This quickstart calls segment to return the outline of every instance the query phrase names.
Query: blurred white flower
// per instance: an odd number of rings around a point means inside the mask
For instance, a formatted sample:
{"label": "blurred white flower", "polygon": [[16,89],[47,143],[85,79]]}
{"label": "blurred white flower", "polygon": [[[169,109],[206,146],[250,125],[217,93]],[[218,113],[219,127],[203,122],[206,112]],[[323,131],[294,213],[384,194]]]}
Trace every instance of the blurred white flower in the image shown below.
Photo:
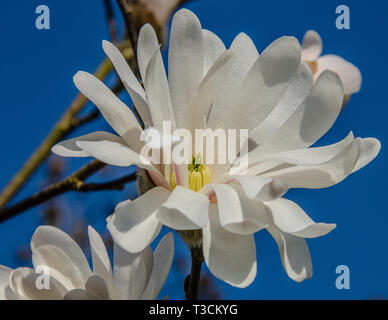
{"label": "blurred white flower", "polygon": [[343,87],[338,76],[331,71],[323,71],[314,84],[312,71],[301,59],[301,47],[294,37],[283,37],[275,41],[264,50],[260,56],[250,38],[244,34],[238,34],[229,51],[216,35],[202,28],[198,18],[189,10],[181,10],[173,18],[170,39],[168,81],[155,33],[149,25],[144,26],[139,34],[138,63],[145,89],[141,86],[123,57],[113,45],[107,42],[103,43],[104,50],[112,61],[143,121],[161,132],[163,121],[170,121],[173,127],[192,130],[205,127],[212,129],[249,129],[248,171],[244,173],[233,167],[234,175],[230,174],[230,166],[196,161],[191,165],[163,165],[142,162],[139,152],[142,146],[139,139],[142,129],[132,112],[101,82],[88,73],[78,72],[74,78],[77,88],[95,104],[119,136],[104,132],[97,132],[62,142],[54,147],[53,151],[61,156],[93,157],[112,165],[123,166],[137,165],[147,170],[156,187],[134,200],[121,203],[108,220],[108,227],[116,243],[131,252],[139,252],[151,243],[164,225],[188,235],[186,241],[192,246],[203,246],[203,254],[208,267],[215,276],[234,286],[244,287],[250,284],[256,276],[257,266],[254,233],[265,228],[271,233],[278,245],[285,270],[292,279],[299,281],[311,277],[312,269],[309,251],[305,239],[321,236],[335,228],[334,224],[314,223],[296,203],[281,198],[289,188],[326,188],[338,183],[373,160],[380,150],[380,142],[374,138],[355,139],[351,133],[342,141],[325,147],[309,148],[330,129],[340,112],[344,96]]}
{"label": "blurred white flower", "polygon": [[0,300],[51,300],[68,299],[72,300],[97,299],[151,300],[156,299],[168,275],[173,258],[174,247],[172,234],[167,234],[160,242],[154,252],[148,247],[138,254],[129,253],[114,244],[114,261],[113,270],[103,241],[98,233],[90,225],[88,231],[91,248],[93,265],[93,272],[90,268],[87,260],[81,249],[72,238],[59,229],[49,226],[42,226],[37,229],[32,238],[31,243],[33,268],[18,268],[14,270],[0,265]]}
{"label": "blurred white flower", "polygon": [[321,38],[318,33],[312,30],[310,30],[305,33],[302,45],[302,60],[308,63],[312,70],[314,75],[314,80],[316,80],[324,70],[330,70],[338,74],[343,84],[345,96],[350,95],[359,91],[360,91],[362,82],[362,76],[359,70],[356,66],[340,57],[336,55],[321,55],[323,46]]}

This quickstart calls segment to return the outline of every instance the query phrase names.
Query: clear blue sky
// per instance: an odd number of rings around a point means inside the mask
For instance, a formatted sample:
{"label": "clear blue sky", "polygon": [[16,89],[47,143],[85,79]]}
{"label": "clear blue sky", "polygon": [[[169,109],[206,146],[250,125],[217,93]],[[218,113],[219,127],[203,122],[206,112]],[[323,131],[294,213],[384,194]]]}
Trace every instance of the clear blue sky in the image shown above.
{"label": "clear blue sky", "polygon": [[[382,143],[381,153],[373,163],[332,188],[320,190],[293,190],[286,196],[297,201],[314,220],[337,223],[337,228],[327,236],[308,241],[312,255],[314,270],[313,278],[300,284],[294,282],[288,278],[282,268],[276,245],[270,236],[264,232],[257,234],[258,275],[254,283],[246,289],[233,288],[219,281],[215,282],[223,297],[229,299],[367,299],[375,297],[388,297],[388,261],[387,234],[388,220],[386,200],[386,160],[387,120],[386,84],[388,46],[386,42],[386,23],[388,16],[388,2],[379,0],[361,1],[346,1],[351,13],[351,30],[342,31],[335,28],[335,9],[342,1],[293,1],[279,0],[263,1],[233,0],[215,1],[193,0],[187,6],[199,16],[204,27],[217,33],[228,46],[239,32],[246,32],[254,41],[260,52],[277,37],[290,34],[301,40],[305,30],[314,29],[320,33],[324,42],[324,53],[335,53],[356,64],[363,74],[362,91],[354,96],[331,130],[318,144],[326,144],[339,141],[351,130],[359,137],[377,137]],[[1,136],[0,187],[4,186],[50,129],[77,92],[71,77],[79,70],[93,71],[104,56],[100,41],[108,38],[102,1],[17,1],[5,0],[0,2],[0,29],[2,44],[0,53],[1,99],[0,136]],[[106,207],[136,194],[133,184],[122,193],[112,192],[96,195],[69,195],[61,198],[70,222],[73,216],[85,214],[89,223],[104,233]],[[0,264],[16,267],[15,250],[21,245],[28,243],[36,227],[40,224],[39,209],[34,209],[0,225]],[[51,31],[38,31],[35,27],[35,7],[41,4],[47,4],[51,10]],[[183,298],[182,290],[183,274],[171,274],[162,294],[167,294],[172,298]],[[336,267],[343,264],[350,267],[351,290],[341,291],[335,288]],[[43,166],[17,198],[31,194],[41,187],[46,172]],[[78,131],[77,135],[96,129],[108,129],[103,121],[96,122]],[[121,170],[113,170],[99,175],[95,179],[109,179],[111,173],[116,176],[125,173]],[[81,165],[86,160],[74,159],[67,162],[69,172]],[[176,235],[178,256],[188,257],[188,253]]]}

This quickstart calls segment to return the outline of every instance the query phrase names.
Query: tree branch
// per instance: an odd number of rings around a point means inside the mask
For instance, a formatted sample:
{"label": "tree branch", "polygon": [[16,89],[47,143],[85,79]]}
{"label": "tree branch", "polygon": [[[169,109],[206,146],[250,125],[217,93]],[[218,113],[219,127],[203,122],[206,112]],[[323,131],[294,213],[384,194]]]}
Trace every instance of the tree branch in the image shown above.
{"label": "tree branch", "polygon": [[198,248],[190,248],[191,254],[191,258],[192,262],[191,269],[191,274],[186,277],[184,285],[185,295],[187,300],[197,300],[198,296],[198,292],[200,280],[202,264],[204,260],[202,247]]}
{"label": "tree branch", "polygon": [[117,42],[118,38],[117,34],[117,27],[116,22],[113,11],[111,0],[103,0],[105,8],[108,27],[109,32],[111,41],[113,42]]}
{"label": "tree branch", "polygon": [[130,4],[131,0],[117,0],[117,3],[122,13],[124,21],[125,21],[126,28],[130,42],[135,54],[135,59],[137,56],[137,42],[138,40],[137,35],[134,24],[132,22],[132,13],[133,15],[132,5]]}
{"label": "tree branch", "polygon": [[[43,141],[28,159],[3,190],[0,196],[0,209],[4,207],[24,185],[35,171],[42,163],[50,153],[52,146],[54,145],[67,136],[77,125],[76,117],[84,107],[88,101],[86,97],[80,94],[79,93],[51,131]],[[114,69],[109,59],[105,59],[101,64],[95,73],[96,77],[102,80]],[[133,50],[128,47],[128,42],[121,44],[120,48],[124,56],[127,60],[134,59]],[[81,125],[85,121],[80,121]]]}
{"label": "tree branch", "polygon": [[70,176],[59,182],[51,185],[47,187],[43,190],[9,207],[0,210],[0,223],[22,212],[49,200],[59,195],[69,191],[84,192],[89,192],[109,190],[122,190],[127,183],[134,181],[136,177],[135,173],[126,176],[112,181],[101,183],[85,183],[84,180],[107,165],[97,160],[94,160],[89,163]]}

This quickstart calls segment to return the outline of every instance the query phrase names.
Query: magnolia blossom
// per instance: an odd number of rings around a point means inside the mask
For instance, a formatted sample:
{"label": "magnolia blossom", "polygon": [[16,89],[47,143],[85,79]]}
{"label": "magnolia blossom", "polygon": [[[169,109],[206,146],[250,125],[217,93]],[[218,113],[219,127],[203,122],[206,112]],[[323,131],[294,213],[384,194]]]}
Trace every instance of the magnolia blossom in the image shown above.
{"label": "magnolia blossom", "polygon": [[68,299],[72,300],[87,299],[122,299],[129,300],[144,299],[151,300],[156,299],[168,275],[173,258],[174,247],[172,233],[168,234],[161,240],[154,253],[149,247],[137,254],[128,253],[117,245],[114,246],[114,261],[113,270],[103,241],[98,233],[90,225],[88,231],[93,263],[93,272],[90,268],[87,260],[81,249],[72,238],[57,228],[49,226],[42,226],[37,229],[32,238],[31,243],[33,268],[18,268],[14,270],[0,265],[0,300],[51,300]]}
{"label": "magnolia blossom", "polygon": [[340,57],[336,55],[325,55],[321,56],[322,50],[322,40],[318,33],[312,30],[310,30],[305,33],[302,45],[302,60],[308,63],[312,70],[314,75],[314,80],[316,80],[324,70],[332,70],[338,74],[343,84],[345,97],[357,92],[361,90],[362,78],[360,71],[356,66]]}
{"label": "magnolia blossom", "polygon": [[244,287],[250,284],[256,276],[257,266],[254,233],[263,229],[268,230],[278,244],[282,261],[287,274],[297,282],[312,276],[311,259],[305,239],[324,235],[334,228],[334,224],[316,223],[295,203],[282,197],[289,188],[323,188],[332,186],[366,165],[379,153],[380,145],[376,139],[355,139],[351,133],[340,142],[324,147],[308,148],[330,129],[340,112],[344,96],[343,87],[337,74],[331,71],[323,71],[313,86],[313,75],[307,64],[301,61],[302,51],[295,37],[283,37],[273,42],[260,55],[249,37],[239,33],[228,50],[216,35],[202,28],[198,18],[189,10],[181,10],[173,18],[170,39],[167,77],[155,33],[149,25],[143,27],[139,36],[138,59],[143,88],[118,50],[108,42],[103,42],[103,48],[115,67],[144,123],[160,131],[164,121],[170,121],[173,128],[184,128],[192,131],[197,128],[249,130],[248,170],[239,171],[238,161],[232,164],[208,164],[205,158],[195,157],[190,165],[173,163],[169,165],[144,161],[139,153],[143,145],[139,139],[142,129],[132,112],[101,82],[89,73],[80,72],[73,78],[77,88],[95,104],[118,135],[105,132],[97,132],[62,142],[52,149],[61,156],[93,157],[112,165],[123,166],[136,165],[146,170],[156,186],[135,200],[121,203],[108,219],[108,227],[116,243],[131,252],[140,252],[156,238],[163,224],[187,235],[186,240],[192,246],[202,246],[205,260],[212,274],[234,286]]}

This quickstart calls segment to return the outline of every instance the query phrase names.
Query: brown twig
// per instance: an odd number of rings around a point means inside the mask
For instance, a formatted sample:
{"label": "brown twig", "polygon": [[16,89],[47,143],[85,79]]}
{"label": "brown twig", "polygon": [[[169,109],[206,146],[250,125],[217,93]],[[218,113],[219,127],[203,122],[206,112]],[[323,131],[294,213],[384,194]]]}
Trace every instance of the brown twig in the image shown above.
{"label": "brown twig", "polygon": [[204,260],[203,254],[202,247],[198,248],[191,248],[191,259],[192,263],[191,268],[191,274],[187,276],[185,280],[184,285],[185,296],[187,300],[197,300],[198,296],[198,292],[200,280],[202,264]]}
{"label": "brown twig", "polygon": [[[75,127],[74,120],[86,104],[88,100],[85,96],[78,94],[69,107],[64,113],[60,119],[55,125],[51,131],[39,146],[28,159],[3,190],[0,196],[0,208],[3,208],[15,195],[24,185],[35,171],[40,166],[50,153],[51,147],[67,136]],[[101,64],[95,73],[96,77],[102,80],[112,71],[113,67],[110,61],[106,58]],[[128,48],[128,43],[123,43],[120,47],[126,59],[129,60],[134,57],[132,48]]]}
{"label": "brown twig", "polygon": [[122,190],[126,184],[135,180],[136,176],[134,173],[112,181],[101,183],[85,183],[84,180],[107,165],[97,160],[94,160],[89,163],[70,176],[59,182],[51,185],[31,196],[9,207],[0,210],[0,223],[22,212],[38,205],[68,191],[85,192],[112,190]]}
{"label": "brown twig", "polygon": [[106,14],[106,16],[110,38],[112,42],[116,42],[118,41],[116,20],[115,19],[112,6],[111,0],[103,0],[105,8]]}
{"label": "brown twig", "polygon": [[138,39],[134,24],[133,25],[132,13],[133,15],[132,5],[130,4],[131,0],[117,0],[117,3],[122,13],[125,22],[126,28],[131,45],[135,53],[135,59],[137,56],[137,43]]}

